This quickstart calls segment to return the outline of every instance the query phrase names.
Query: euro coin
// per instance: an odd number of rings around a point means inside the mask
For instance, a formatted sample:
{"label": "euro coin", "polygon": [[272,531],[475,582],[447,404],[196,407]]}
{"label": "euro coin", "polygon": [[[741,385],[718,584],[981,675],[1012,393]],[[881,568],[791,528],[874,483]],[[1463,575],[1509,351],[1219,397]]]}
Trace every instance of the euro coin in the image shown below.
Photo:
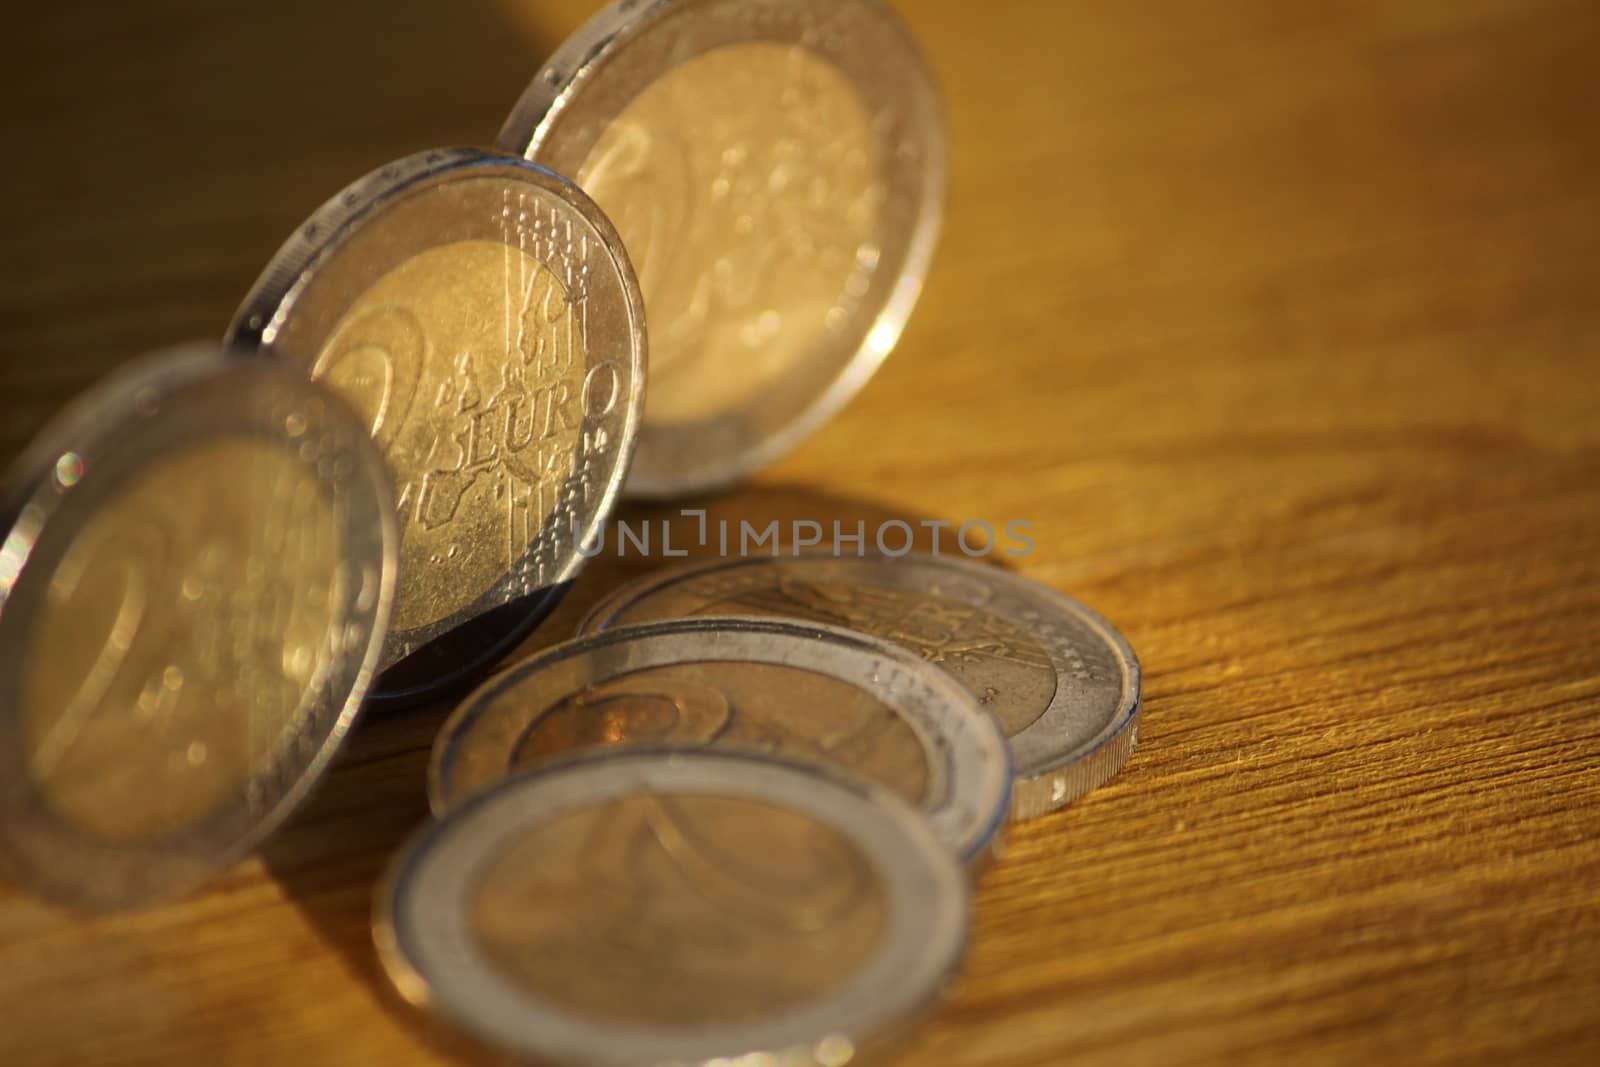
{"label": "euro coin", "polygon": [[377,664],[392,598],[398,537],[384,465],[358,418],[328,391],[298,374],[197,349],[127,370],[80,399],[28,448],[6,482],[0,560],[0,863],[20,885],[62,905],[105,911],[148,904],[192,890],[243,857],[281,822],[315,783],[351,726]]}
{"label": "euro coin", "polygon": [[523,773],[477,796],[420,832],[392,866],[376,898],[375,937],[383,964],[399,994],[464,1035],[516,1062],[627,1067],[876,1063],[939,997],[959,966],[967,937],[969,892],[963,870],[917,812],[885,788],[775,756],[617,749]]}
{"label": "euro coin", "polygon": [[240,310],[229,332],[234,343],[282,358],[338,391],[361,414],[391,469],[401,530],[399,586],[376,697],[411,702],[461,683],[505,653],[550,612],[583,565],[579,543],[609,517],[636,440],[646,355],[643,309],[631,266],[614,229],[594,204],[570,183],[522,160],[473,149],[446,149],[409,157],[354,184],[321,209],[280,251]]}
{"label": "euro coin", "polygon": [[572,176],[613,217],[637,266],[650,316],[653,360],[639,453],[626,485],[631,496],[668,497],[722,487],[742,479],[796,446],[859,391],[896,344],[917,300],[942,224],[947,152],[941,106],[928,68],[905,25],[879,0],[618,0],[591,21],[537,75],[501,130],[499,147]]}

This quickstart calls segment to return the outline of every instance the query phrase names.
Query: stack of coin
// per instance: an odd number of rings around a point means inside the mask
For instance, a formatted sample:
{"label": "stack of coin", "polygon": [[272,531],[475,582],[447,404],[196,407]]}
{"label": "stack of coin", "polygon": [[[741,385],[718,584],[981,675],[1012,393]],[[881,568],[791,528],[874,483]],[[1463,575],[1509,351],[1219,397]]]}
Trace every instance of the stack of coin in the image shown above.
{"label": "stack of coin", "polygon": [[734,559],[669,570],[618,591],[594,609],[579,628],[588,634],[674,617],[728,615],[784,616],[859,630],[905,648],[944,668],[972,692],[1009,740],[1016,773],[1014,817],[1028,818],[1059,809],[1110,779],[1127,763],[1136,742],[1140,686],[1140,663],[1122,634],[1087,607],[1050,589],[991,566],[941,556],[855,557],[812,555],[778,560]]}
{"label": "stack of coin", "polygon": [[510,773],[562,753],[606,745],[652,743],[741,748],[833,761],[876,781],[918,807],[950,849],[966,861],[988,854],[1010,805],[1012,778],[1006,743],[995,722],[954,678],[928,668],[921,658],[876,638],[838,628],[765,619],[712,618],[668,622],[608,632],[558,647],[504,672],[468,699],[448,722],[437,743],[430,773],[430,800],[436,815],[445,815],[461,798]]}
{"label": "stack of coin", "polygon": [[[391,164],[337,194],[274,257],[227,331],[226,347],[169,354],[117,376],[77,402],[22,455],[0,498],[10,529],[0,554],[0,866],[48,900],[93,910],[147,905],[195,888],[251,851],[313,787],[365,704],[418,703],[475,682],[547,616],[582,569],[585,537],[606,524],[622,493],[673,497],[734,484],[798,443],[860,388],[898,340],[935,246],[943,202],[945,137],[930,74],[904,26],[879,0],[619,0],[558,51],[516,106],[496,149],[440,148]],[[576,639],[503,671],[461,702],[436,741],[427,786],[435,819],[396,860],[376,899],[375,938],[394,988],[459,1034],[512,1058],[566,1065],[870,1063],[939,995],[957,969],[966,943],[971,871],[994,854],[1005,822],[1062,808],[1116,774],[1136,744],[1140,668],[1125,639],[1088,608],[1031,582],[963,560],[856,556],[717,561],[660,573],[614,593],[587,617]]]}
{"label": "stack of coin", "polygon": [[[888,1044],[918,1008],[932,1004],[954,966],[946,922],[966,927],[966,881],[878,843],[854,858],[816,843],[796,847],[789,835],[821,833],[795,799],[820,799],[819,778],[846,783],[865,801],[832,825],[836,834],[884,823],[920,823],[947,867],[972,867],[993,853],[1005,819],[1056,810],[1111,778],[1133,752],[1139,708],[1139,665],[1123,637],[1080,603],[995,568],[937,557],[812,557],[719,561],[663,571],[617,591],[587,617],[580,637],[508,669],[462,702],[436,741],[428,781],[436,823],[395,864],[378,902],[377,937],[396,989],[466,1035],[539,1063],[844,1063]],[[941,963],[903,961],[892,994],[875,956],[901,922]],[[764,786],[762,811],[735,801],[731,778]],[[864,895],[883,893],[886,915],[860,930]],[[922,886],[917,899],[895,900],[894,880]]]}

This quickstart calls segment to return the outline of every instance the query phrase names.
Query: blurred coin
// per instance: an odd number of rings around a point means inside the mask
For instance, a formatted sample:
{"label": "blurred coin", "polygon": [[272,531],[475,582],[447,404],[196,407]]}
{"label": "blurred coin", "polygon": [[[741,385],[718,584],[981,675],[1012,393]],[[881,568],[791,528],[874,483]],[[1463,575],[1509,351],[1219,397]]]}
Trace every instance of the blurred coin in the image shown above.
{"label": "blurred coin", "polygon": [[400,574],[392,627],[382,662],[387,671],[375,688],[375,698],[411,702],[460,683],[505,653],[551,611],[583,563],[576,541],[606,520],[616,500],[636,436],[646,351],[642,306],[631,267],[614,230],[595,205],[566,180],[518,159],[471,149],[448,149],[410,157],[365,178],[329,202],[282,248],[236,317],[229,334],[236,342],[289,359],[339,391],[366,420],[394,475],[401,529]]}
{"label": "blurred coin", "polygon": [[1060,808],[1109,780],[1125,765],[1137,742],[1141,666],[1123,635],[1087,607],[1048,588],[990,566],[933,556],[851,558],[816,555],[776,559],[736,559],[664,570],[620,590],[594,609],[579,629],[582,634],[683,616],[786,616],[860,630],[901,645],[946,669],[976,694],[1010,740],[1017,780],[1012,817],[1028,818]]}
{"label": "blurred coin", "polygon": [[619,0],[597,16],[550,60],[519,101],[500,134],[500,146],[573,177],[615,220],[639,272],[650,316],[653,363],[639,454],[626,483],[630,495],[677,496],[733,483],[792,449],[855,395],[893,348],[918,297],[938,236],[943,211],[946,149],[941,107],[928,70],[905,25],[879,0]]}
{"label": "blurred coin", "polygon": [[280,823],[317,780],[350,727],[377,662],[392,597],[398,537],[383,463],[354,412],[302,375],[196,348],[127,370],[78,400],[29,447],[9,476],[0,509],[0,644],[0,860],[18,882],[53,901],[94,910],[138,906],[181,894],[235,863]]}
{"label": "blurred coin", "polygon": [[609,633],[549,650],[490,680],[458,708],[437,740],[430,769],[430,800],[437,815],[517,769],[590,746],[649,743],[718,744],[831,760],[875,780],[924,810],[941,838],[964,859],[986,854],[1006,816],[1012,782],[1004,738],[964,688],[900,648],[854,632],[769,619],[676,621]]}
{"label": "blurred coin", "polygon": [[966,940],[969,900],[963,871],[917,813],[887,789],[817,766],[747,753],[630,749],[564,761],[505,780],[422,830],[391,867],[376,901],[375,936],[381,958],[399,993],[477,1040],[521,1062],[619,1066],[873,1063],[937,997],[958,968]]}

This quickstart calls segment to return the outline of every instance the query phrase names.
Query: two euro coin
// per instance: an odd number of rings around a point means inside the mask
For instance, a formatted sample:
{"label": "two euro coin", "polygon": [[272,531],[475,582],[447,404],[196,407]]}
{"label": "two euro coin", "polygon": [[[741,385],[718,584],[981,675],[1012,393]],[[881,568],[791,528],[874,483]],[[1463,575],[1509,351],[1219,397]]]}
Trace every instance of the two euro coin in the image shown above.
{"label": "two euro coin", "polygon": [[376,904],[376,938],[381,958],[399,993],[477,1043],[519,1062],[624,1067],[744,1064],[842,1065],[875,1063],[940,996],[965,953],[970,907],[967,874],[929,822],[890,787],[766,753],[610,748],[522,773],[466,800],[445,819],[425,828],[389,869]]}
{"label": "two euro coin", "polygon": [[580,540],[610,517],[632,455],[642,403],[647,345],[643,306],[630,261],[609,221],[574,184],[520,158],[464,147],[423,152],[385,167],[336,195],[284,244],[236,315],[229,339],[246,350],[276,357],[334,388],[360,415],[392,471],[401,532],[398,589],[375,700],[412,703],[461,684],[509,651],[552,610],[581,568]]}
{"label": "two euro coin", "polygon": [[352,724],[377,664],[393,593],[398,538],[384,466],[358,417],[305,375],[196,348],[131,367],[81,398],[31,444],[5,483],[0,564],[0,864],[14,881],[55,902],[97,911],[144,905],[183,894],[234,864],[282,822],[317,781]]}
{"label": "two euro coin", "polygon": [[628,476],[627,491],[643,497],[679,496],[735,483],[799,444],[862,388],[896,344],[916,302],[935,249],[943,215],[947,151],[942,109],[928,68],[906,26],[881,0],[616,0],[559,49],[533,80],[499,134],[499,147],[573,177],[615,221],[638,270],[651,321],[652,368],[638,456]]}

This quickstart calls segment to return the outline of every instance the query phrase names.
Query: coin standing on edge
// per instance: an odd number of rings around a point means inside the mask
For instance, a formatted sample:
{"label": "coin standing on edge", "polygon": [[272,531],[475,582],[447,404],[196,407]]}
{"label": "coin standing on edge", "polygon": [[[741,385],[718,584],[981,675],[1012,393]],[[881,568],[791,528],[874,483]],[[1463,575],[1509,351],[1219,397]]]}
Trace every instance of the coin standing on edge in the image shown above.
{"label": "coin standing on edge", "polygon": [[651,744],[715,745],[834,762],[883,785],[926,813],[942,841],[963,859],[974,862],[989,854],[1005,821],[1013,784],[1005,739],[965,688],[902,649],[856,632],[773,619],[722,619],[669,622],[605,634],[547,650],[488,681],[456,710],[436,740],[429,772],[429,799],[436,814],[445,814],[467,796],[515,772],[560,755],[595,746]]}
{"label": "coin standing on edge", "polygon": [[611,749],[522,773],[466,801],[443,820],[427,825],[392,864],[376,898],[374,932],[381,960],[400,995],[483,1044],[526,1062],[623,1067],[746,1063],[864,1064],[876,1063],[941,995],[964,955],[970,903],[966,874],[918,813],[887,789],[819,765],[717,750]]}
{"label": "coin standing on edge", "polygon": [[1114,627],[1082,604],[1044,586],[990,566],[935,556],[853,558],[813,555],[787,558],[722,560],[664,570],[621,589],[596,607],[578,628],[581,635],[684,616],[758,615],[796,618],[864,631],[912,650],[951,673],[976,694],[1009,739],[1016,772],[1013,818],[1031,818],[1063,807],[1113,778],[1129,760],[1137,741],[1141,670],[1131,646]]}
{"label": "coin standing on edge", "polygon": [[876,0],[619,0],[600,13],[557,52],[527,89],[499,135],[499,147],[572,176],[613,218],[635,262],[650,313],[652,368],[639,454],[626,482],[629,495],[666,498],[730,485],[794,448],[861,389],[895,345],[918,298],[942,225],[947,163],[942,107],[925,61],[899,16]]}
{"label": "coin standing on edge", "polygon": [[466,681],[508,651],[552,610],[583,565],[578,543],[608,518],[620,492],[640,419],[646,355],[643,305],[631,266],[613,226],[572,183],[518,158],[472,149],[442,149],[406,158],[357,182],[325,205],[278,253],[237,315],[229,334],[235,343],[292,361],[337,390],[363,417],[392,470],[402,533],[395,613],[374,698],[410,703]]}
{"label": "coin standing on edge", "polygon": [[358,418],[324,387],[270,364],[241,362],[199,346],[126,369],[76,401],[18,457],[0,500],[0,662],[0,865],[17,883],[56,903],[92,910],[138,907],[180,895],[230,867],[281,823],[318,780],[354,720],[378,660],[392,599],[398,538],[387,472]]}

